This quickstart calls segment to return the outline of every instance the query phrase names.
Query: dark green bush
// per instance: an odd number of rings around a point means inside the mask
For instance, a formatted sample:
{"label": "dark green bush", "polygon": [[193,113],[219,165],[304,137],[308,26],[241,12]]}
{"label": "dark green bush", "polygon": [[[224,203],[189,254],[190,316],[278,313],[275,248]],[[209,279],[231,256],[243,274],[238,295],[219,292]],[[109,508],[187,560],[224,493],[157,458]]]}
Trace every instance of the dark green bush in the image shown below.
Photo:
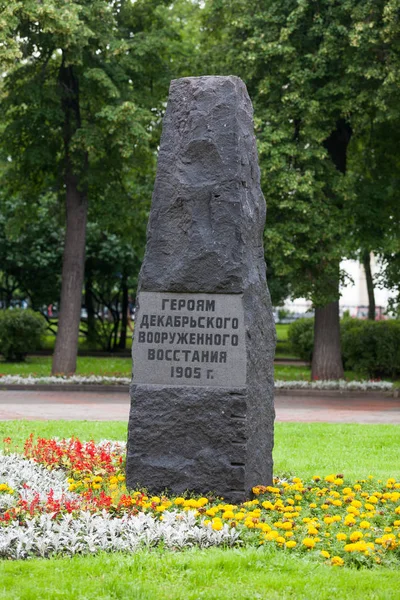
{"label": "dark green bush", "polygon": [[293,351],[298,357],[307,362],[311,362],[313,349],[314,335],[314,319],[310,318],[302,318],[291,323],[288,329],[288,339]]}
{"label": "dark green bush", "polygon": [[[346,318],[341,321],[341,341],[342,355],[345,369],[363,373],[371,378],[394,377],[400,375],[400,320],[373,321]],[[312,361],[314,334],[313,330],[314,324],[314,319],[299,319],[289,326],[288,337],[293,351],[298,357],[308,362]]]}
{"label": "dark green bush", "polygon": [[23,361],[27,353],[34,351],[40,347],[41,338],[46,328],[46,323],[44,317],[37,313],[29,309],[17,309],[13,310],[0,310],[0,352],[7,361]]}
{"label": "dark green bush", "polygon": [[352,319],[342,322],[341,328],[342,350],[344,364],[345,368],[364,373],[373,378],[388,377],[395,377],[400,374],[400,321],[396,320],[380,321],[363,321]]}

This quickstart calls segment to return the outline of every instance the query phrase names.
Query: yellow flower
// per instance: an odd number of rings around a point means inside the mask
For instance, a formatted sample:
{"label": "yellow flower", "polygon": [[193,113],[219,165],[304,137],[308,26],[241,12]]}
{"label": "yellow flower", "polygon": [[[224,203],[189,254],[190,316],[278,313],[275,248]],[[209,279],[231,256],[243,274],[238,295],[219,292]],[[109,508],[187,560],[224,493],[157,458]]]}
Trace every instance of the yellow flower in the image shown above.
{"label": "yellow flower", "polygon": [[331,562],[332,566],[343,566],[344,562],[342,558],[338,556],[334,556],[333,558],[332,556]]}
{"label": "yellow flower", "polygon": [[174,502],[174,504],[180,506],[178,505],[183,505],[185,503],[185,499],[181,497],[177,497]]}
{"label": "yellow flower", "polygon": [[317,504],[316,503],[312,503],[308,506],[311,508],[317,508]]}
{"label": "yellow flower", "polygon": [[233,511],[229,510],[227,511],[226,511],[222,514],[222,518],[225,519],[230,519],[234,518],[234,514]]}
{"label": "yellow flower", "polygon": [[356,516],[359,516],[360,513],[358,509],[351,505],[347,507],[347,512],[352,514]]}
{"label": "yellow flower", "polygon": [[275,541],[280,544],[284,544],[286,541],[284,537],[280,536],[279,536],[275,538]]}
{"label": "yellow flower", "polygon": [[3,491],[8,493],[9,487],[7,484],[3,483],[1,484],[0,485],[0,492]]}
{"label": "yellow flower", "polygon": [[329,552],[325,551],[326,550],[321,550],[320,554],[325,558],[328,558],[326,559],[330,558],[330,556]]}
{"label": "yellow flower", "polygon": [[255,523],[254,522],[252,519],[246,519],[244,523],[244,525],[248,528],[253,528],[255,527]]}
{"label": "yellow flower", "polygon": [[[245,518],[246,514],[243,512],[238,512],[234,514],[234,518],[237,520],[241,520]],[[208,514],[208,511],[207,512]]]}
{"label": "yellow flower", "polygon": [[308,548],[313,548],[315,544],[316,543],[314,539],[310,538],[304,538],[302,542],[302,544]]}
{"label": "yellow flower", "polygon": [[279,537],[279,533],[277,531],[273,530],[265,534],[265,539],[269,541],[271,541],[278,537]]}
{"label": "yellow flower", "polygon": [[366,529],[370,528],[370,523],[367,521],[361,521],[359,525],[360,528],[362,529]]}
{"label": "yellow flower", "polygon": [[318,535],[318,530],[314,527],[312,526],[308,528],[308,535]]}
{"label": "yellow flower", "polygon": [[212,529],[218,531],[222,529],[223,527],[223,526],[222,522],[218,519],[213,519],[212,524]]}
{"label": "yellow flower", "polygon": [[290,541],[287,541],[285,545],[286,545],[287,548],[293,548],[297,545],[296,541],[292,540],[288,540]]}
{"label": "yellow flower", "polygon": [[336,536],[337,540],[340,541],[345,541],[347,538],[346,534],[342,533],[338,533]]}
{"label": "yellow flower", "polygon": [[350,540],[353,542],[360,540],[363,536],[363,535],[361,532],[357,531],[350,533]]}

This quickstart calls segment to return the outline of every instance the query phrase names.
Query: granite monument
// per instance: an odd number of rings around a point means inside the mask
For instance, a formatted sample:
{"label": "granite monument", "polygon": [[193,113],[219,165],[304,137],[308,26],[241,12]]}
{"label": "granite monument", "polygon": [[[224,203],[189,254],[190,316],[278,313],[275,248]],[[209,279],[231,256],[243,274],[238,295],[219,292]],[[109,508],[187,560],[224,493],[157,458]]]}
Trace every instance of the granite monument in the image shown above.
{"label": "granite monument", "polygon": [[152,493],[168,492],[179,495],[187,490],[202,494],[212,491],[230,501],[239,502],[248,497],[254,485],[272,483],[272,456],[274,425],[273,383],[273,361],[275,346],[275,330],[266,278],[263,243],[266,208],[260,185],[260,177],[254,132],[252,106],[244,83],[237,77],[206,76],[172,81],[164,122],[147,236],[146,252],[139,279],[133,348],[133,376],[127,454],[127,487],[145,487]]}

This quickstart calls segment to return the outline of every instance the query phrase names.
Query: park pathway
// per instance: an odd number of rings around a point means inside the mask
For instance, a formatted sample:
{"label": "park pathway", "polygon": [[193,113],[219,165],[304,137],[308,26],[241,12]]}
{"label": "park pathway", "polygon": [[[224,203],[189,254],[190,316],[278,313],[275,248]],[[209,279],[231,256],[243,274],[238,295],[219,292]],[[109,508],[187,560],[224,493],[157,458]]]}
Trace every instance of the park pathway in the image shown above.
{"label": "park pathway", "polygon": [[[0,421],[17,419],[38,420],[53,420],[57,419],[99,421],[118,420],[127,421],[129,414],[129,396],[127,392],[115,391],[75,391],[5,390],[0,390]],[[385,397],[381,394],[342,394],[321,392],[313,394],[277,391],[275,402],[277,421],[294,422],[370,423],[375,424],[400,424],[400,398]]]}

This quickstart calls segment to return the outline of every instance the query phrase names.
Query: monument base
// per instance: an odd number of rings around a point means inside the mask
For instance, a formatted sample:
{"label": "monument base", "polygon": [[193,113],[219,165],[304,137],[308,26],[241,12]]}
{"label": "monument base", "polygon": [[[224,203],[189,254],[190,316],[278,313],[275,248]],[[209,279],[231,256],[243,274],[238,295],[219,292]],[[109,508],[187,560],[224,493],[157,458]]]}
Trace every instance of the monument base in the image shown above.
{"label": "monument base", "polygon": [[252,487],[258,484],[268,485],[272,483],[272,458],[271,445],[273,425],[270,409],[265,402],[257,410],[257,419],[248,418],[250,409],[245,391],[186,387],[164,387],[148,385],[133,385],[132,390],[132,405],[129,425],[127,487],[132,489],[145,488],[152,494],[166,493],[180,495],[187,491],[203,495],[212,494],[224,497],[229,502],[237,503],[249,498]]}

